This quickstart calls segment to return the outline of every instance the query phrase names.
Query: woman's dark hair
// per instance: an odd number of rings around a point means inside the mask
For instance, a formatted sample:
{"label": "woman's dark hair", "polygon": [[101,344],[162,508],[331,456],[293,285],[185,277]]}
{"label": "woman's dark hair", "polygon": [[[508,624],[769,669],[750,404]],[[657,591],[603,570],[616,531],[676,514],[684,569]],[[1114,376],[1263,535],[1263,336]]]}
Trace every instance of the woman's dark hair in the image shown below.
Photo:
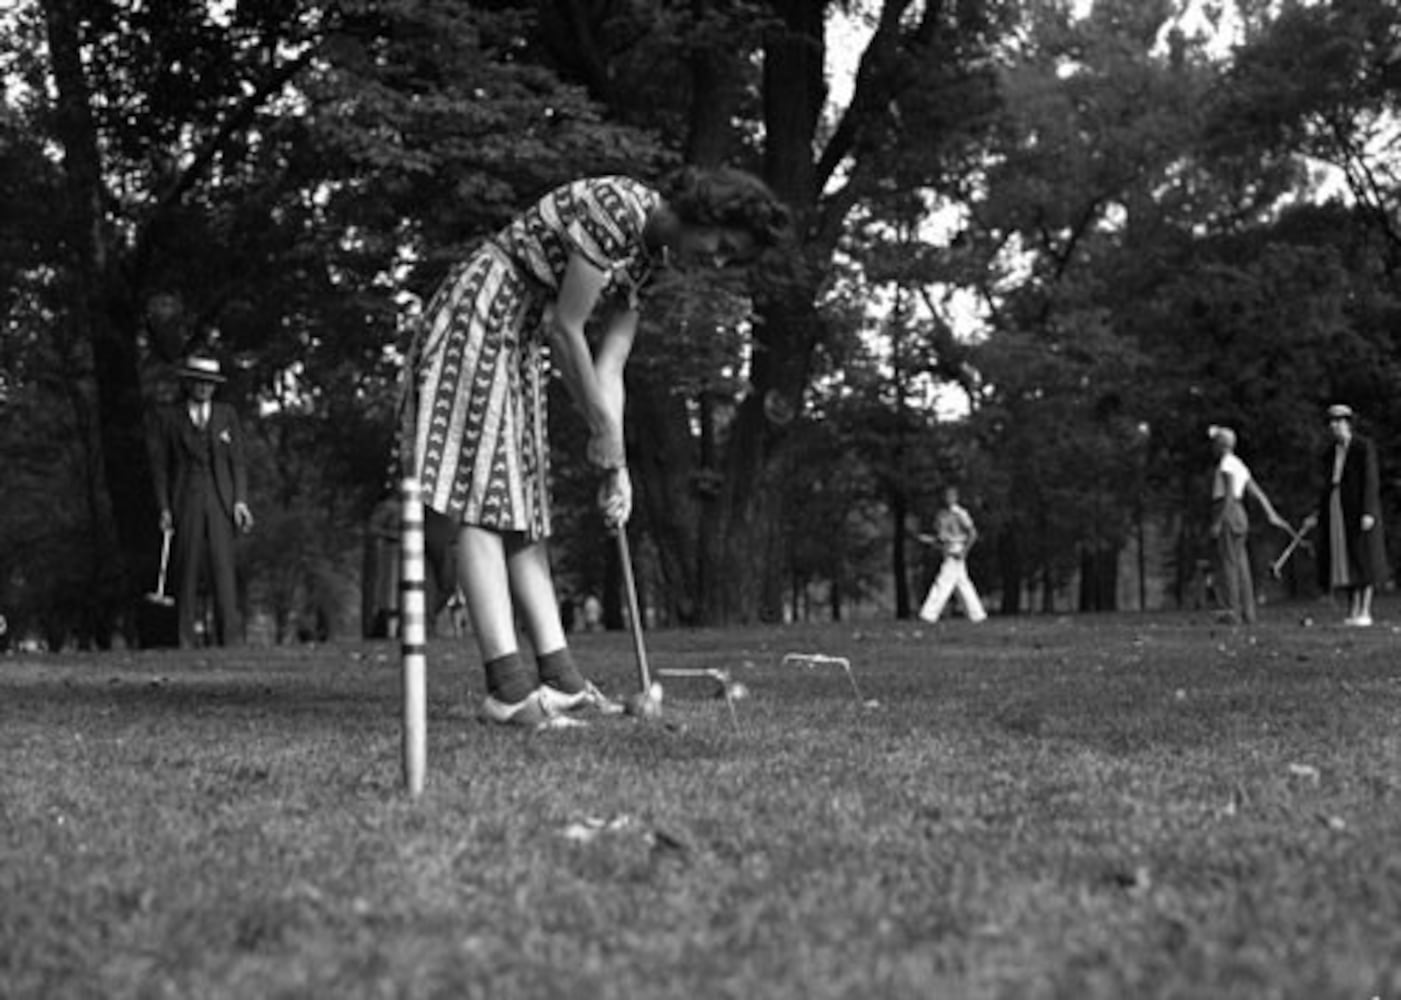
{"label": "woman's dark hair", "polygon": [[687,166],[670,175],[663,189],[664,196],[670,206],[684,222],[694,225],[721,226],[749,231],[760,248],[774,247],[792,239],[792,213],[758,177],[739,169],[724,167],[710,169]]}

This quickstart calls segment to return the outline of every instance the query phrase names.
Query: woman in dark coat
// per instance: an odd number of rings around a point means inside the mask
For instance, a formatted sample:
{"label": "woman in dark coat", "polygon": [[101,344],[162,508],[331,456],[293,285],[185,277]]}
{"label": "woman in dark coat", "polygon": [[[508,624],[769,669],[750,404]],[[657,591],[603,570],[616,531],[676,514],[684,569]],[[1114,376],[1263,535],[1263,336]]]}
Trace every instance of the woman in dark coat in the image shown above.
{"label": "woman in dark coat", "polygon": [[1379,467],[1374,442],[1353,432],[1354,413],[1349,406],[1339,404],[1328,407],[1327,414],[1333,441],[1321,458],[1322,486],[1317,512],[1306,518],[1305,528],[1320,524],[1317,567],[1319,586],[1326,591],[1340,590],[1348,593],[1349,607],[1345,625],[1370,627],[1372,595],[1376,586],[1384,583],[1390,576],[1381,512]]}

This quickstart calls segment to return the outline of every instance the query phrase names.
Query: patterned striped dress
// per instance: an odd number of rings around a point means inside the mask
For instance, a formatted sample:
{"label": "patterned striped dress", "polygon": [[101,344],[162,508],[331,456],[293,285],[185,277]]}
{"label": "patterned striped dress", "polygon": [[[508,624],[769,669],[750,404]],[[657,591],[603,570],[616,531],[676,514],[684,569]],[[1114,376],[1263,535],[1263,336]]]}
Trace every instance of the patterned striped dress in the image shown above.
{"label": "patterned striped dress", "polygon": [[628,178],[612,176],[580,180],[553,190],[451,271],[426,308],[405,371],[411,381],[403,454],[411,455],[428,506],[460,522],[537,539],[550,535],[549,466],[547,411],[548,348],[541,315],[557,296],[569,259],[576,253],[609,274],[602,298],[622,297],[635,303],[637,292],[652,272],[642,238],[644,223],[661,198],[654,190]]}

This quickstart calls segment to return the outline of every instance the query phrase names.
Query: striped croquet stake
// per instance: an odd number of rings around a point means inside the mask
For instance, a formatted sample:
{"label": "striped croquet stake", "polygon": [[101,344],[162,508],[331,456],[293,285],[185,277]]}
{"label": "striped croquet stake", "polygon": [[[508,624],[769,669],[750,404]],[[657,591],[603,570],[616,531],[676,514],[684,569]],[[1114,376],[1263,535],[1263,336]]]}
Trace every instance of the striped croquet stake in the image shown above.
{"label": "striped croquet stake", "polygon": [[403,763],[404,781],[411,796],[418,796],[424,788],[426,767],[426,622],[424,513],[421,489],[416,478],[410,477],[403,480],[401,486],[401,540],[400,619],[403,698]]}

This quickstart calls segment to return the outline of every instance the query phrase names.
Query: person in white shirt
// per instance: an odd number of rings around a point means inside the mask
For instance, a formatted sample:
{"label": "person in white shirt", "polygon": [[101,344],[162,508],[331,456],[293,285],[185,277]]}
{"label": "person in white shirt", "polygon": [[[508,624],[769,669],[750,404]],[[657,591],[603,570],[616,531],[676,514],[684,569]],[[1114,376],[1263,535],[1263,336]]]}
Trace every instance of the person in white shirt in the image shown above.
{"label": "person in white shirt", "polygon": [[988,616],[967,571],[966,558],[979,536],[970,513],[958,503],[959,495],[956,487],[947,487],[944,494],[944,505],[936,514],[934,535],[925,534],[917,536],[922,542],[938,545],[943,553],[941,568],[924,601],[919,614],[921,620],[932,624],[938,621],[950,597],[956,592],[970,622],[981,622]]}
{"label": "person in white shirt", "polygon": [[1207,433],[1218,459],[1213,477],[1210,534],[1216,542],[1218,591],[1224,603],[1223,618],[1233,624],[1250,624],[1256,621],[1256,604],[1247,543],[1249,520],[1245,505],[1247,493],[1258,502],[1271,523],[1293,535],[1293,529],[1277,512],[1264,492],[1255,481],[1249,469],[1235,452],[1238,436],[1230,427],[1211,425]]}

